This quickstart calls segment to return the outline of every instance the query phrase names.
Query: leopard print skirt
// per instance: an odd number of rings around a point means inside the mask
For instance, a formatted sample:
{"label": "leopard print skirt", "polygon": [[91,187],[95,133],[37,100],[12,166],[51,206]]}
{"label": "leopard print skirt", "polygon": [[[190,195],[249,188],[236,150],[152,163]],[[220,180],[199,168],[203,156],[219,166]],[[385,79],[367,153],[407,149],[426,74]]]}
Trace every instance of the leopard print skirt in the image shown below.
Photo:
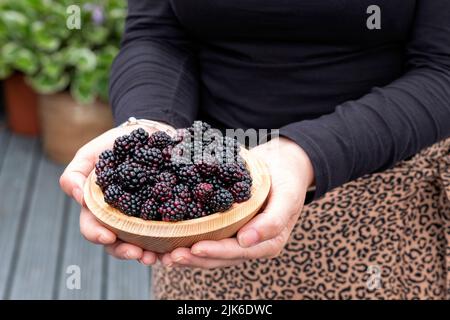
{"label": "leopard print skirt", "polygon": [[415,299],[450,299],[450,138],[420,152],[411,159],[400,163],[395,167],[384,172],[368,175],[329,192],[326,196],[307,205],[292,234],[290,240],[280,255],[273,259],[250,260],[238,266],[209,270],[182,268],[167,269],[159,265],[153,268],[154,297],[158,299]]}

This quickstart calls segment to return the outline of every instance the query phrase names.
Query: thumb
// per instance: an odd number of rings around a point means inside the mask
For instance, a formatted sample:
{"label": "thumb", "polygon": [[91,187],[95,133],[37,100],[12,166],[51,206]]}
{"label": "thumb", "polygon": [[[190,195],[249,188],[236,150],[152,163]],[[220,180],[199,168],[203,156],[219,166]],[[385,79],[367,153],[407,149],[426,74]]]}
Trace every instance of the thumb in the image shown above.
{"label": "thumb", "polygon": [[298,195],[292,196],[282,190],[271,190],[268,202],[264,210],[242,228],[238,233],[237,238],[240,246],[245,248],[253,246],[276,237],[284,231],[287,227],[292,216],[299,213],[301,209],[301,205],[302,201],[297,201]]}

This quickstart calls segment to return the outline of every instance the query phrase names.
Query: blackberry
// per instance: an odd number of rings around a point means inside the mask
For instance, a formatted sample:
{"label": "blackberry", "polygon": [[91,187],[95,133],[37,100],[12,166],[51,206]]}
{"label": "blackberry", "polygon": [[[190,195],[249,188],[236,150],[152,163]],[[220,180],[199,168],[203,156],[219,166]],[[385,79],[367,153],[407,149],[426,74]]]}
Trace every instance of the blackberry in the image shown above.
{"label": "blackberry", "polygon": [[210,214],[209,210],[201,203],[199,202],[192,202],[186,205],[187,209],[187,210],[184,216],[184,220],[188,220],[202,217],[206,216]]}
{"label": "blackberry", "polygon": [[147,182],[147,175],[146,168],[141,165],[136,163],[124,162],[118,166],[117,171],[117,179],[121,186],[126,189],[132,191],[130,190],[135,190],[140,188],[144,186]]}
{"label": "blackberry", "polygon": [[166,202],[160,207],[158,211],[161,215],[161,216],[162,221],[171,222],[182,221],[187,210],[187,208],[186,204],[183,200],[178,198],[174,198]]}
{"label": "blackberry", "polygon": [[128,135],[124,135],[117,138],[114,143],[113,150],[114,154],[118,159],[122,159],[123,160],[134,151],[134,149],[136,146],[136,141],[135,141]]}
{"label": "blackberry", "polygon": [[163,131],[156,131],[150,136],[148,140],[148,144],[149,146],[161,149],[173,143],[172,139],[168,134]]}
{"label": "blackberry", "polygon": [[229,190],[233,197],[235,202],[239,202],[237,203],[243,202],[247,200],[251,197],[251,185],[246,182],[242,181],[234,184]]}
{"label": "blackberry", "polygon": [[193,200],[192,194],[188,186],[187,186],[183,184],[177,184],[179,185],[175,185],[172,190],[173,193],[176,197],[181,199],[188,203],[192,202]]}
{"label": "blackberry", "polygon": [[139,195],[141,198],[142,199],[148,199],[152,196],[152,192],[153,188],[151,185],[144,185],[139,191]]}
{"label": "blackberry", "polygon": [[149,137],[149,135],[147,131],[142,128],[138,128],[138,129],[132,131],[129,136],[130,136],[130,139],[137,145],[143,145],[147,144]]}
{"label": "blackberry", "polygon": [[194,121],[192,125],[192,126],[187,129],[190,134],[194,135],[196,132],[202,134],[202,135],[206,132],[211,129],[211,126],[205,122],[201,121]]}
{"label": "blackberry", "polygon": [[105,189],[104,194],[104,199],[106,203],[116,208],[119,198],[122,196],[123,192],[122,188],[120,186],[113,184],[111,184]]}
{"label": "blackberry", "polygon": [[152,196],[157,200],[161,202],[167,201],[168,200],[172,198],[172,188],[168,183],[164,182],[157,182],[153,187],[152,192]]}
{"label": "blackberry", "polygon": [[165,172],[161,172],[156,178],[156,181],[159,182],[164,182],[172,186],[176,185],[177,183],[177,178],[175,174],[167,171],[163,171]]}
{"label": "blackberry", "polygon": [[124,213],[128,215],[137,217],[140,215],[141,205],[141,199],[138,195],[129,193],[125,192],[118,198],[116,207]]}
{"label": "blackberry", "polygon": [[105,150],[107,151],[103,151],[99,156],[99,159],[95,166],[95,171],[96,175],[100,175],[101,172],[107,168],[115,168],[117,159],[112,150]]}
{"label": "blackberry", "polygon": [[231,184],[240,181],[242,181],[245,172],[241,169],[239,165],[235,163],[224,163],[219,166],[218,176],[220,180],[226,184]]}
{"label": "blackberry", "polygon": [[146,166],[145,169],[146,174],[147,178],[147,183],[149,184],[153,184],[157,182],[157,177],[160,173],[161,172],[159,167],[157,166],[149,166],[151,167]]}
{"label": "blackberry", "polygon": [[198,170],[194,165],[184,165],[186,166],[182,167],[176,172],[178,177],[181,182],[183,182],[189,186],[193,186],[201,182],[202,179]]}
{"label": "blackberry", "polygon": [[143,203],[141,208],[140,217],[145,220],[161,220],[161,214],[158,212],[159,206],[158,202],[154,199],[150,198]]}
{"label": "blackberry", "polygon": [[106,187],[114,182],[116,176],[115,171],[111,168],[106,168],[97,175],[96,180],[96,184],[99,185],[102,190],[104,190]]}
{"label": "blackberry", "polygon": [[247,184],[251,187],[252,185],[252,178],[249,172],[247,171],[245,171],[243,175],[242,182],[248,183]]}
{"label": "blackberry", "polygon": [[214,212],[222,212],[228,210],[232,205],[234,200],[232,195],[228,190],[221,188],[215,192],[207,204],[209,205]]}
{"label": "blackberry", "polygon": [[196,163],[195,165],[198,170],[203,177],[208,177],[214,175],[218,172],[219,166],[217,159],[211,156],[207,157],[204,156],[202,160]]}
{"label": "blackberry", "polygon": [[165,147],[161,150],[162,157],[165,162],[168,163],[171,161],[173,149],[174,147],[171,145],[169,145]]}
{"label": "blackberry", "polygon": [[214,176],[210,176],[205,179],[205,182],[211,184],[213,186],[214,190],[217,190],[221,188],[225,187],[225,185],[218,177]]}
{"label": "blackberry", "polygon": [[161,150],[157,148],[150,147],[147,145],[140,148],[136,149],[133,156],[134,161],[143,165],[153,167],[160,165],[163,161],[163,158]]}
{"label": "blackberry", "polygon": [[193,190],[193,193],[196,199],[197,200],[204,203],[208,201],[210,199],[214,192],[214,188],[212,184],[206,183],[199,183],[201,184],[197,184]]}

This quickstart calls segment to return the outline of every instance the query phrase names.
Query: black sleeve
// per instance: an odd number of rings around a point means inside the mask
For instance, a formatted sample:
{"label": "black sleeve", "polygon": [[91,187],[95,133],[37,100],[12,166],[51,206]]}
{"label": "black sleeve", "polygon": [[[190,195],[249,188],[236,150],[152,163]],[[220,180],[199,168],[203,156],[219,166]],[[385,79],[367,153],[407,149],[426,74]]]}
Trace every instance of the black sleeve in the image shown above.
{"label": "black sleeve", "polygon": [[386,169],[416,153],[421,149],[450,136],[450,0],[418,0],[414,25],[406,51],[407,69],[404,76],[383,88],[374,88],[370,93],[355,101],[349,101],[336,107],[334,112],[316,119],[289,124],[280,130],[280,134],[297,142],[310,157],[315,170],[316,180],[316,199],[328,191],[347,182],[366,174]]}
{"label": "black sleeve", "polygon": [[110,77],[110,99],[116,124],[120,124],[125,121],[131,116],[165,122],[176,127],[184,127],[189,126],[196,116],[198,107],[198,83],[194,49],[192,44],[180,26],[168,0],[129,0],[125,32],[123,37],[121,49],[112,66]]}

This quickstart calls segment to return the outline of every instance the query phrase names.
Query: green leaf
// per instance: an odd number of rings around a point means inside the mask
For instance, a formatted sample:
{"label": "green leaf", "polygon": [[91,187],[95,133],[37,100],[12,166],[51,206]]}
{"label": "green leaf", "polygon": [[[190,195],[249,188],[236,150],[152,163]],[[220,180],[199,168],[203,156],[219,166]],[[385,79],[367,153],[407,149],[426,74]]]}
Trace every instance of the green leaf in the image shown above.
{"label": "green leaf", "polygon": [[66,74],[64,74],[57,78],[52,78],[42,73],[37,74],[39,75],[33,76],[28,76],[27,81],[36,91],[42,94],[51,94],[63,91],[68,86],[70,81],[70,77]]}
{"label": "green leaf", "polygon": [[60,44],[60,40],[52,35],[52,29],[47,26],[41,21],[37,21],[32,24],[31,28],[35,42],[37,48],[41,49],[45,51],[50,51],[48,52],[54,51],[59,48]]}
{"label": "green leaf", "polygon": [[76,48],[72,49],[67,49],[66,53],[69,63],[74,66],[79,70],[85,72],[94,70],[97,64],[97,58],[94,52],[87,48]]}
{"label": "green leaf", "polygon": [[8,78],[12,71],[8,64],[4,61],[0,60],[0,79],[4,80],[4,79]]}
{"label": "green leaf", "polygon": [[86,73],[81,73],[76,75],[74,80],[71,85],[71,93],[74,99],[83,104],[88,104],[94,102],[96,95],[96,91],[95,89],[98,75],[94,72],[90,72]]}

